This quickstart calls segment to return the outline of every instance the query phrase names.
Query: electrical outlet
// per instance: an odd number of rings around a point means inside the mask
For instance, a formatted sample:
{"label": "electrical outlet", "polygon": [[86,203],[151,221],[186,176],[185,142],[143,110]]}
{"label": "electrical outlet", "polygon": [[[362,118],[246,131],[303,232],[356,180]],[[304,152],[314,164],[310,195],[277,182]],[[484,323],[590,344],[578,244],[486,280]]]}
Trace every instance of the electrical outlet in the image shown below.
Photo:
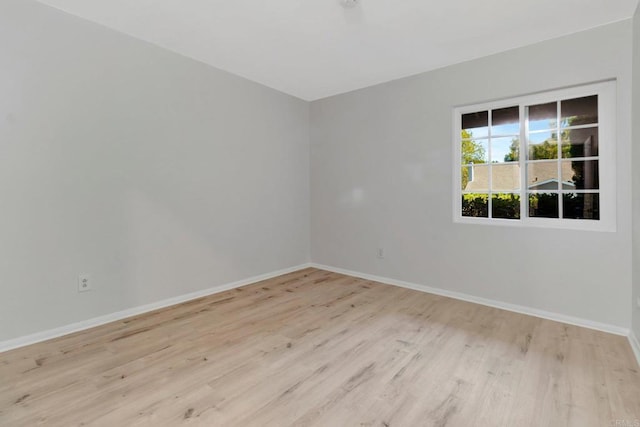
{"label": "electrical outlet", "polygon": [[384,258],[385,254],[384,252],[384,248],[377,248],[377,258],[382,259]]}
{"label": "electrical outlet", "polygon": [[85,292],[91,290],[91,285],[92,285],[90,276],[86,274],[80,274],[78,277],[78,292]]}

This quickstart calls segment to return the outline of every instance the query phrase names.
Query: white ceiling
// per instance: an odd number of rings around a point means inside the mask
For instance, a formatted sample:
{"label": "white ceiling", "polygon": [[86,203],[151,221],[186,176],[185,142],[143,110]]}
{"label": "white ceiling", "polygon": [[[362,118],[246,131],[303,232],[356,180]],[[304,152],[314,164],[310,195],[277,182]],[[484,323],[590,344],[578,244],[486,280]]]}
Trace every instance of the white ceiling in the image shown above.
{"label": "white ceiling", "polygon": [[338,0],[41,0],[41,2],[209,64],[306,100],[313,100],[426,71],[631,17],[639,0],[361,0],[355,8],[343,9]]}

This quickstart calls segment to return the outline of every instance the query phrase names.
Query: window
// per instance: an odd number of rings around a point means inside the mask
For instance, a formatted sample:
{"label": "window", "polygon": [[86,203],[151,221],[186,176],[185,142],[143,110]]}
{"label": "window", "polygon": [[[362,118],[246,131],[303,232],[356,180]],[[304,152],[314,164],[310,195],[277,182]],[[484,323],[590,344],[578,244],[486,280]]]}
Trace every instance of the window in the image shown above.
{"label": "window", "polygon": [[459,222],[538,226],[615,231],[615,82],[607,82],[520,97],[502,101],[456,108],[454,112],[455,134],[454,177],[454,219]]}

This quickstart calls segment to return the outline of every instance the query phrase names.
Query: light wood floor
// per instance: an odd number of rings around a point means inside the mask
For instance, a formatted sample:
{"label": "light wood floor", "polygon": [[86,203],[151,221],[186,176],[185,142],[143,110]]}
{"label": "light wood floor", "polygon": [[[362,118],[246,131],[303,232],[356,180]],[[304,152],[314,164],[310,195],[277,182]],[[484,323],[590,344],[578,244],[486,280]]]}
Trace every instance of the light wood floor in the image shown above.
{"label": "light wood floor", "polygon": [[229,291],[35,345],[0,354],[0,426],[31,426],[35,425],[172,426],[185,424],[211,426],[523,426],[601,426],[630,425],[640,418],[640,372],[627,340],[623,337],[313,269],[308,269],[235,290]]}

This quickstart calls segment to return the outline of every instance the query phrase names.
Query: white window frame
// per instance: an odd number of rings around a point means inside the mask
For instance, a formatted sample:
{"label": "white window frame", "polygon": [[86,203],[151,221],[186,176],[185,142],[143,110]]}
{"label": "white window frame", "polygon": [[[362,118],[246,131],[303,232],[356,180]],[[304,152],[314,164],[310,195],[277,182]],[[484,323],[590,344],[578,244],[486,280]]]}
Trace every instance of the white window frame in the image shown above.
{"label": "white window frame", "polygon": [[[495,101],[456,107],[453,112],[453,133],[454,137],[453,158],[453,202],[454,222],[470,224],[500,225],[522,227],[538,227],[598,231],[616,231],[616,81],[612,80],[603,82],[560,89]],[[598,95],[598,127],[599,151],[598,155],[599,167],[599,220],[528,217],[528,201],[526,184],[527,134],[525,115],[526,106],[583,97]],[[521,172],[520,199],[520,219],[483,218],[462,216],[462,205],[461,201],[463,192],[460,187],[462,159],[461,146],[462,142],[461,133],[462,115],[470,113],[492,110],[518,106],[520,115],[520,156],[519,163]]]}

